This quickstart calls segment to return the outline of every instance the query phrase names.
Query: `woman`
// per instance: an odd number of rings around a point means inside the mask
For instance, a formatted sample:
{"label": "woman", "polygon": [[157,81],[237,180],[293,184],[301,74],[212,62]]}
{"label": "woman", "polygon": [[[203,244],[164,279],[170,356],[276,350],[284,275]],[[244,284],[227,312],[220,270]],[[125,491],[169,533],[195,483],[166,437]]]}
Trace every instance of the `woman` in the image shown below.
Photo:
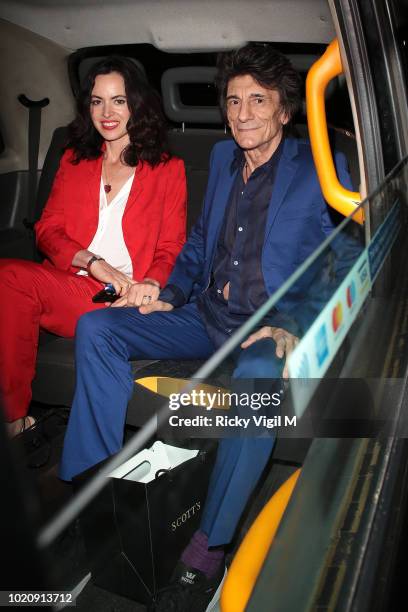
{"label": "woman", "polygon": [[1,260],[0,265],[0,282],[2,298],[0,306],[0,392],[10,436],[14,436],[34,424],[34,418],[26,416],[31,398],[31,382],[35,373],[35,362],[40,328],[65,337],[73,337],[78,318],[84,313],[105,306],[92,302],[92,297],[110,282],[119,296],[115,306],[138,306],[155,301],[171,270],[185,239],[186,189],[183,161],[171,157],[167,147],[165,125],[158,98],[134,62],[126,58],[112,57],[97,63],[89,72],[79,101],[77,117],[69,127],[69,141],[42,217],[35,227],[38,248],[47,257],[43,264],[17,260]]}

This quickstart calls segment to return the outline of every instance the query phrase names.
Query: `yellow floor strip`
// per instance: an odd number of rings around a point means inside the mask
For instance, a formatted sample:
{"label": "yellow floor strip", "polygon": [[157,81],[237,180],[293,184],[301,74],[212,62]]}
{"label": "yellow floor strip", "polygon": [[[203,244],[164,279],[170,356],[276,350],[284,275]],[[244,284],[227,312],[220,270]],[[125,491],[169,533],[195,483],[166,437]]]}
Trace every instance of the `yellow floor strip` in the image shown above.
{"label": "yellow floor strip", "polygon": [[235,556],[228,572],[221,596],[221,612],[244,612],[249,599],[270,547],[272,543],[301,471],[300,468],[279,488],[262,510],[250,528]]}
{"label": "yellow floor strip", "polygon": [[[199,382],[190,392],[190,396],[194,390],[199,395],[201,391],[201,397],[195,401],[193,396],[190,404],[205,407],[209,406],[218,409],[228,409],[230,405],[230,399],[231,393],[228,389]],[[137,379],[134,381],[147,389],[166,398],[173,394],[180,394],[187,385],[191,383],[191,379],[184,379],[168,377],[157,377],[154,376]],[[216,401],[209,403],[208,396],[215,397]]]}

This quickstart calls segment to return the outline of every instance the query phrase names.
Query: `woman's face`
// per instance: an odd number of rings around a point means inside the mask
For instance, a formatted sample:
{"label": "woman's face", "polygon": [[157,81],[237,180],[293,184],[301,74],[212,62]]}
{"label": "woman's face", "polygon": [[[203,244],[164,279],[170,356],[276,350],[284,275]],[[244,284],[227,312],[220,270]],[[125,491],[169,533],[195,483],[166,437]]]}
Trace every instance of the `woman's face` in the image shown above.
{"label": "woman's face", "polygon": [[130,112],[128,107],[124,81],[123,76],[116,72],[97,76],[91,94],[90,112],[92,121],[96,129],[106,141],[112,142],[123,140],[124,147],[129,141],[127,130],[127,124],[130,117]]}

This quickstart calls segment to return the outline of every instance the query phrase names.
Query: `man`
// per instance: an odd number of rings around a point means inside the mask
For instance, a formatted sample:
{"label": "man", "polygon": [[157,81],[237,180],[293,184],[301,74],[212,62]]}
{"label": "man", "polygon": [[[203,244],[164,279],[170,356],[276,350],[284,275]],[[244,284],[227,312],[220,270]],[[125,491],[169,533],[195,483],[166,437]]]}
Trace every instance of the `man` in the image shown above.
{"label": "man", "polygon": [[[140,308],[112,308],[83,316],[77,327],[77,387],[66,437],[61,469],[62,478],[68,479],[119,450],[122,444],[126,408],[133,388],[129,358],[207,358],[274,292],[334,228],[319,186],[309,144],[284,137],[284,128],[298,109],[300,102],[300,78],[286,58],[266,45],[250,44],[241,49],[221,55],[218,82],[221,103],[234,139],[217,144],[212,152],[208,184],[202,213],[177,261],[168,285],[153,304],[147,295]],[[185,551],[173,585],[157,604],[156,610],[205,611],[217,594],[224,572],[222,547],[230,542],[240,517],[273,449],[274,437],[243,438],[221,440],[199,529]],[[235,367],[233,379],[279,378],[286,375],[284,361],[297,343],[296,330],[285,325],[285,315],[275,310],[259,329],[250,335],[234,353]],[[345,186],[350,186],[344,158],[337,158],[340,179]]]}

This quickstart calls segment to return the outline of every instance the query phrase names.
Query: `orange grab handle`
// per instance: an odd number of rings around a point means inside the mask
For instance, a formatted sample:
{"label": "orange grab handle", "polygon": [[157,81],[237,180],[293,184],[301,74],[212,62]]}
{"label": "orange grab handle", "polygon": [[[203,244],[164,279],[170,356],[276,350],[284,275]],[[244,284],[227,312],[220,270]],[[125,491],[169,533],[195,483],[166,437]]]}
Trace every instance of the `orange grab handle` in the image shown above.
{"label": "orange grab handle", "polygon": [[243,612],[247,604],[258,576],[291,496],[301,470],[297,470],[275,493],[262,510],[250,528],[239,548],[234,558],[223,586],[221,597],[221,612]]}
{"label": "orange grab handle", "polygon": [[[338,40],[334,39],[330,44],[323,55],[313,64],[308,73],[306,81],[306,102],[308,126],[313,156],[323,195],[330,206],[346,217],[354,211],[361,200],[360,193],[346,190],[339,182],[337,176],[329,141],[325,108],[325,90],[330,80],[343,72],[339,48]],[[352,218],[361,225],[364,221],[364,211],[360,208]]]}

